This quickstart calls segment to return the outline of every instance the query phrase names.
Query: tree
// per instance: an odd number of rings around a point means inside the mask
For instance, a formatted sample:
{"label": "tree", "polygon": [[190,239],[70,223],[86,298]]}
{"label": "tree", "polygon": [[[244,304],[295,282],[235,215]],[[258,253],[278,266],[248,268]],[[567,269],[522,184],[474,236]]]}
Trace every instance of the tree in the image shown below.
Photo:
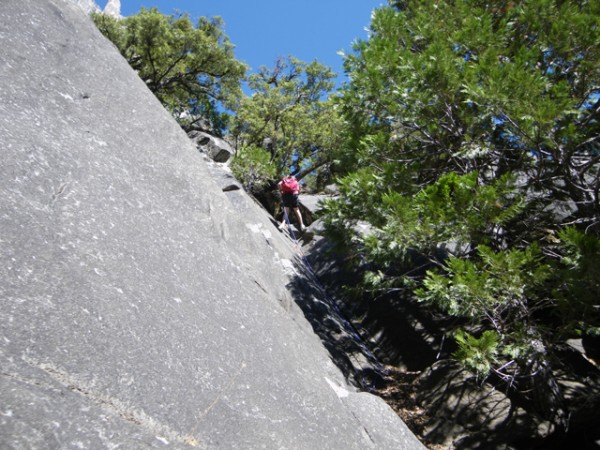
{"label": "tree", "polygon": [[228,115],[222,110],[235,104],[241,95],[241,81],[245,75],[246,66],[234,58],[233,46],[221,28],[223,24],[219,17],[207,18],[201,17],[195,27],[188,16],[165,16],[155,8],[149,10],[142,8],[138,14],[120,19],[101,14],[93,14],[93,19],[100,31],[115,44],[119,51],[136,71],[149,88],[187,131],[208,122],[214,134],[221,134],[226,126]]}
{"label": "tree", "polygon": [[[344,88],[337,103],[349,128],[339,168],[343,173],[340,199],[327,204],[327,225],[331,233],[355,244],[355,250],[372,268],[365,273],[364,287],[375,295],[398,290],[461,320],[464,329],[457,334],[460,351],[454,355],[478,371],[504,380],[511,391],[536,398],[542,415],[566,429],[568,412],[551,363],[558,360],[553,353],[568,336],[600,333],[600,317],[597,305],[599,282],[594,268],[600,265],[599,143],[600,87],[600,2],[531,0],[511,2],[408,0],[374,11],[369,41],[359,41],[344,63],[351,80]],[[360,220],[372,224],[371,234],[352,236],[353,224]],[[416,251],[427,263],[427,271],[415,271],[410,258]]]}
{"label": "tree", "polygon": [[588,225],[595,224],[599,215],[597,166],[600,161],[599,140],[600,89],[598,83],[600,47],[598,43],[599,2],[546,2],[533,0],[503,5],[478,1],[440,2],[403,2],[405,9],[385,8],[378,10],[373,19],[370,41],[357,44],[355,54],[346,58],[346,70],[352,74],[352,82],[344,91],[342,103],[344,113],[352,124],[353,148],[363,148],[362,152],[347,155],[351,162],[362,166],[362,158],[368,158],[368,140],[382,133],[387,141],[378,143],[377,159],[388,159],[403,165],[410,164],[416,186],[428,184],[450,170],[463,174],[476,169],[485,177],[494,177],[509,171],[523,171],[536,190],[549,199],[572,198],[578,206],[572,219]]}
{"label": "tree", "polygon": [[[258,155],[256,148],[269,155],[269,164],[273,166],[276,178],[288,173],[293,173],[300,179],[309,174],[324,168],[332,161],[333,154],[339,145],[341,124],[333,104],[325,98],[332,90],[334,73],[316,61],[308,64],[290,56],[287,60],[278,59],[273,70],[262,66],[258,73],[250,76],[248,83],[253,92],[251,96],[244,98],[236,110],[236,116],[230,132],[238,150],[238,158],[246,152],[251,151],[254,155]],[[263,179],[263,187],[269,180]]]}

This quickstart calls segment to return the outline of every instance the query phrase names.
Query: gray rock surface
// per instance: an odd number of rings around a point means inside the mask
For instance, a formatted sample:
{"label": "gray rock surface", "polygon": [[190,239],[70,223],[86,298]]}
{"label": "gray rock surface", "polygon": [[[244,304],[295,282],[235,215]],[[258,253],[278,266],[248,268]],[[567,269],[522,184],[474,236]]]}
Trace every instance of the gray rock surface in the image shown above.
{"label": "gray rock surface", "polygon": [[103,38],[74,0],[1,0],[0,7],[0,140],[3,154],[0,183],[0,449],[205,448],[283,448],[304,449],[423,448],[383,401],[351,387],[314,330],[301,305],[324,303],[299,263],[293,245],[241,190],[225,190],[215,182],[202,155],[110,43]]}
{"label": "gray rock surface", "polygon": [[190,138],[196,145],[198,149],[204,152],[212,158],[215,162],[226,163],[234,153],[234,150],[232,146],[224,140],[205,132],[199,131],[193,131],[188,134]]}
{"label": "gray rock surface", "polygon": [[70,0],[70,1],[78,6],[86,13],[96,12],[100,12],[100,9],[94,0]]}
{"label": "gray rock surface", "polygon": [[105,14],[116,18],[120,18],[121,16],[120,12],[121,8],[121,4],[120,0],[108,0],[103,10],[103,14]]}

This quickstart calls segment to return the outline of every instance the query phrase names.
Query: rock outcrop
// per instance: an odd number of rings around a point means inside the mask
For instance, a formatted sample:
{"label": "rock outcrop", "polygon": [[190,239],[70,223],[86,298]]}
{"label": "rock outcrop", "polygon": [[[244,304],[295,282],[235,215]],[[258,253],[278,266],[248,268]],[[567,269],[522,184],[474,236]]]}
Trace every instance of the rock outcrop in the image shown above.
{"label": "rock outcrop", "polygon": [[121,9],[121,4],[120,0],[108,0],[108,1],[103,11],[104,14],[117,18],[121,17],[120,11]]}
{"label": "rock outcrop", "polygon": [[233,147],[223,139],[202,131],[197,131],[195,130],[188,133],[189,138],[194,142],[198,149],[208,155],[213,161],[221,163],[227,162],[234,153],[235,153]]}
{"label": "rock outcrop", "polygon": [[[342,448],[415,449],[423,447],[382,399],[352,387],[329,347],[314,329],[325,326],[307,319],[328,308],[326,299],[304,269],[290,241],[278,232],[267,214],[240,190],[216,183],[205,159],[116,50],[98,31],[74,0],[3,0],[0,4],[0,128],[3,157],[0,175],[0,438],[0,448]],[[342,320],[331,315],[328,320],[335,324]]]}

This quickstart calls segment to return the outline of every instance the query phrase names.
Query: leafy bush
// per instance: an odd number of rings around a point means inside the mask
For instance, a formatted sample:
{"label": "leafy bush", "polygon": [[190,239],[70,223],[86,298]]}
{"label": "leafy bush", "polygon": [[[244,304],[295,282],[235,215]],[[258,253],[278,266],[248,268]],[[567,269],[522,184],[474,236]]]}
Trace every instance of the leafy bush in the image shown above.
{"label": "leafy bush", "polygon": [[230,166],[233,173],[244,185],[249,192],[256,192],[266,187],[277,175],[277,169],[271,162],[271,154],[260,147],[250,146],[239,150],[233,159]]}
{"label": "leafy bush", "polygon": [[497,361],[499,337],[494,331],[484,331],[479,339],[466,332],[459,330],[455,335],[459,348],[453,355],[456,359],[464,364],[464,366],[481,376],[486,376]]}
{"label": "leafy bush", "polygon": [[572,227],[568,227],[558,232],[558,239],[559,265],[554,284],[553,295],[557,303],[556,315],[559,319],[566,335],[580,335],[587,334],[592,336],[600,334],[600,241],[598,237],[581,232]]}

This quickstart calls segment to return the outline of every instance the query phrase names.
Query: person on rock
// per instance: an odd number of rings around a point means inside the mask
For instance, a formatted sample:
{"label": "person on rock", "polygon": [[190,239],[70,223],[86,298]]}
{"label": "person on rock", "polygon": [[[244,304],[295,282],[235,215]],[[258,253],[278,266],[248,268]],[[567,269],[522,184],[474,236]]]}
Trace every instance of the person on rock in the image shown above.
{"label": "person on rock", "polygon": [[288,176],[283,178],[278,184],[278,188],[281,195],[285,213],[284,214],[282,221],[279,225],[279,229],[284,229],[287,215],[289,221],[290,213],[290,209],[293,209],[296,218],[299,224],[300,230],[302,233],[306,229],[303,222],[302,215],[299,208],[299,199],[300,185],[295,177],[291,174]]}

